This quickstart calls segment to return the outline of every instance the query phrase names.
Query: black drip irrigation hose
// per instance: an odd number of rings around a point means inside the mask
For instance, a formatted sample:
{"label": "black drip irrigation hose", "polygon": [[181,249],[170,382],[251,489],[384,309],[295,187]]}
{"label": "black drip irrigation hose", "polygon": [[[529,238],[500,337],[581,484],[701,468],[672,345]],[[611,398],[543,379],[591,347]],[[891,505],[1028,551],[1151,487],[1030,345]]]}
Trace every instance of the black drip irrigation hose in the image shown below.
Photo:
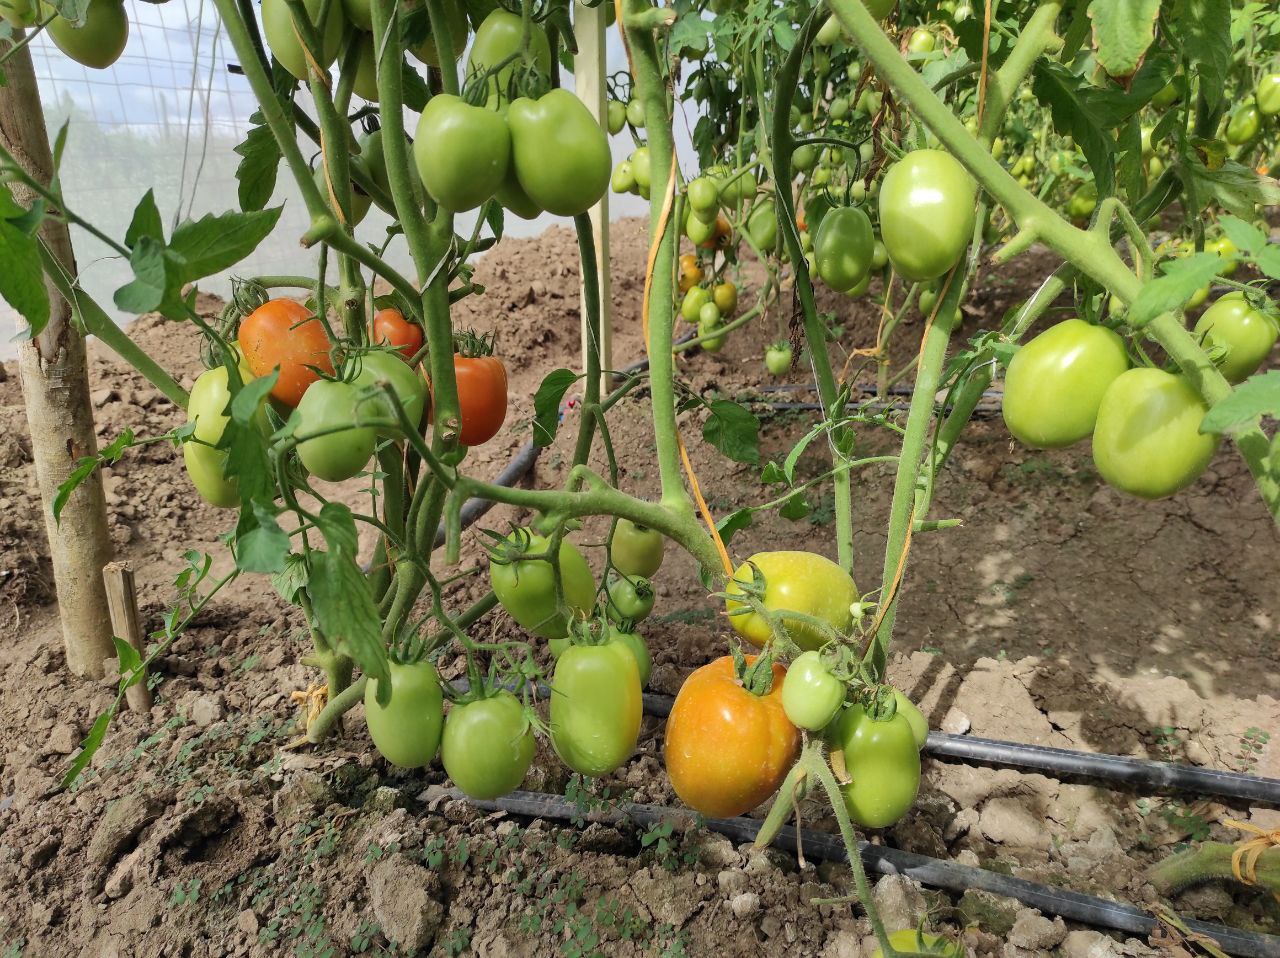
{"label": "black drip irrigation hose", "polygon": [[[879,874],[901,874],[924,885],[958,894],[975,889],[1014,899],[1042,912],[1091,926],[1150,937],[1161,925],[1158,919],[1134,906],[1040,884],[1012,876],[865,842],[859,842],[859,852],[866,867]],[[535,819],[570,821],[583,817],[580,805],[559,796],[517,791],[499,800],[472,802],[477,808]],[[1213,939],[1225,953],[1243,958],[1280,958],[1280,936],[1254,933],[1215,923],[1184,920],[1187,931]],[[795,854],[802,847],[806,857],[838,862],[847,861],[847,852],[841,839],[828,833],[784,826],[773,844]],[[617,823],[627,819],[646,827],[675,818],[693,820],[692,813],[648,804],[620,804],[615,810],[589,815],[590,820]],[[706,827],[741,844],[754,841],[762,824],[758,819],[740,818],[704,820]],[[460,791],[454,790],[455,797],[466,799]]]}

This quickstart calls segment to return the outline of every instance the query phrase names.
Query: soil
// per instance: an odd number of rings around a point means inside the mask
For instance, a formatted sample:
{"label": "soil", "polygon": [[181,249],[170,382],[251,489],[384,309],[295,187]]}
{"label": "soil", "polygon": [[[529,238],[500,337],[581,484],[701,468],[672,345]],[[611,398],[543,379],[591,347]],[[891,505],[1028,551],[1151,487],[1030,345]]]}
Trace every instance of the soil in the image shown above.
{"label": "soil", "polygon": [[[309,645],[300,616],[259,579],[234,582],[158,663],[153,711],[119,715],[86,776],[67,792],[56,787],[80,741],[114,695],[114,682],[80,682],[66,671],[15,369],[0,388],[0,723],[6,742],[0,774],[0,956],[341,955],[748,955],[765,948],[836,958],[870,955],[869,929],[855,904],[811,904],[850,893],[846,869],[739,846],[699,828],[570,827],[482,812],[452,796],[439,766],[413,773],[392,769],[374,753],[357,706],[341,736],[316,749],[297,747],[299,708],[290,695],[319,680],[300,660]],[[891,675],[944,731],[1280,776],[1280,675],[1276,669],[1280,540],[1238,456],[1224,448],[1203,480],[1171,500],[1150,504],[1120,496],[1098,480],[1086,447],[1043,454],[1012,444],[997,417],[975,421],[938,484],[933,515],[961,520],[960,527],[914,537]],[[1178,799],[928,760],[919,804],[879,839],[888,844],[1151,907],[1159,900],[1144,871],[1188,841],[1237,839],[1226,818],[1280,829],[1280,811]],[[548,370],[579,365],[576,239],[559,227],[534,240],[506,240],[477,265],[485,295],[460,305],[461,324],[496,333],[511,376],[512,407],[503,433],[469,457],[468,471],[493,477],[529,437],[533,393]],[[217,541],[235,519],[197,499],[170,445],[135,448],[105,478],[116,552],[135,567],[147,627],[158,628],[189,549],[223,559]],[[1176,953],[1174,944],[1106,936],[974,891],[948,898],[899,878],[882,878],[876,892],[889,925],[910,926],[926,915],[978,954],[1095,956]],[[689,670],[725,652],[727,628],[686,557],[671,553],[656,578],[660,606],[643,631],[655,658],[650,690],[673,695]],[[586,812],[622,798],[677,807],[661,761],[662,723],[647,718],[637,757],[612,777],[584,787],[543,748],[524,788],[574,796]],[[182,415],[135,373],[94,347],[91,372],[100,437],[164,434]],[[763,345],[785,333],[776,315],[731,337],[723,353],[686,355],[678,375],[701,396],[764,397]],[[617,222],[611,235],[616,367],[639,357],[644,223]],[[764,497],[757,468],[728,461],[703,441],[696,411],[681,424],[700,481],[717,516]],[[1280,905],[1244,886],[1206,886],[1173,899],[1176,913],[1277,934]],[[645,392],[637,390],[610,415],[623,488],[648,496],[657,492]],[[765,514],[731,543],[738,557],[776,547],[833,551],[830,493],[797,523]],[[892,472],[872,466],[855,477],[857,579],[877,582]],[[965,336],[990,327],[1054,265],[1046,253],[990,277],[966,307]],[[856,351],[873,345],[878,317],[871,303],[824,296],[853,380],[872,383],[873,372]],[[200,370],[196,330],[145,316],[129,330],[158,360],[190,381]],[[760,406],[763,456],[781,458],[805,432],[808,414]],[[563,433],[538,461],[530,481],[549,488],[561,482],[572,439]],[[916,318],[895,337],[894,366],[910,360],[924,325]],[[482,576],[462,575],[448,597],[459,608],[483,593]],[[466,533],[462,569],[480,569],[480,534]],[[517,634],[503,614],[491,613],[476,626],[480,633]],[[796,385],[783,399],[809,399],[803,362],[782,382]],[[480,525],[499,530],[527,516],[498,507]],[[800,462],[803,475],[820,474],[824,452],[816,445]],[[815,803],[806,804],[805,826],[834,830]],[[602,524],[589,521],[579,541],[598,542]],[[889,445],[868,430],[866,449]]]}

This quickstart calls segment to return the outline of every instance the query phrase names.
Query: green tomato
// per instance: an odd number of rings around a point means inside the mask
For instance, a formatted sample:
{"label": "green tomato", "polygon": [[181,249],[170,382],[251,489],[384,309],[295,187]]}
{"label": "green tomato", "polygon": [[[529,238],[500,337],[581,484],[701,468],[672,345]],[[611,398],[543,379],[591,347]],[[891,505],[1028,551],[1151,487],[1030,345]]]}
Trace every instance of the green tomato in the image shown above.
{"label": "green tomato", "polygon": [[[834,562],[817,554],[799,551],[774,551],[755,554],[737,570],[725,591],[730,597],[726,602],[729,621],[736,633],[756,646],[762,646],[772,636],[769,624],[745,603],[731,598],[745,593],[743,586],[751,586],[754,581],[753,564],[764,577],[763,605],[771,612],[791,611],[815,618],[825,623],[838,633],[847,631],[852,622],[851,606],[859,600],[853,581],[847,572]],[[816,649],[827,639],[822,631],[800,621],[783,617],[783,623],[794,642],[804,650]]]}
{"label": "green tomato", "polygon": [[1258,83],[1256,91],[1256,101],[1259,112],[1264,116],[1273,116],[1280,113],[1280,74],[1273,73],[1262,76]]}
{"label": "green tomato", "polygon": [[819,276],[828,287],[844,294],[859,284],[870,269],[875,238],[869,218],[860,208],[842,207],[828,211],[822,219],[814,241],[814,252]]}
{"label": "green tomato", "polygon": [[713,329],[721,325],[721,314],[718,306],[713,302],[706,303],[699,309],[698,316],[698,326]]}
{"label": "green tomato", "polygon": [[1183,85],[1181,76],[1176,76],[1153,96],[1151,103],[1155,107],[1162,110],[1167,108],[1179,100],[1183,91]]}
{"label": "green tomato", "polygon": [[721,204],[727,209],[733,209],[755,196],[758,185],[755,175],[752,171],[748,170],[735,177],[723,176],[718,182]]}
{"label": "green tomato", "polygon": [[445,771],[456,786],[472,799],[491,800],[507,794],[521,785],[532,762],[535,751],[534,731],[522,704],[509,691],[499,690],[484,698],[453,706],[444,723],[441,758]]}
{"label": "green tomato", "polygon": [[687,193],[689,204],[693,210],[705,213],[710,212],[714,221],[714,212],[718,206],[720,197],[718,188],[714,180],[706,176],[698,176],[688,184]]}
{"label": "green tomato", "polygon": [[647,617],[652,610],[656,598],[652,585],[645,577],[620,575],[611,570],[607,582],[605,604],[605,613],[610,622],[619,625],[638,623]]}
{"label": "green tomato", "polygon": [[620,518],[615,526],[610,552],[611,561],[614,567],[624,575],[651,579],[661,566],[664,558],[665,540],[661,533],[654,529],[639,525],[626,518]]}
{"label": "green tomato", "polygon": [[597,777],[611,773],[625,762],[636,748],[642,717],[642,691],[637,660],[629,646],[618,640],[601,645],[573,645],[564,650],[556,662],[553,674],[550,713],[550,738],[556,753],[569,768],[585,776]]}
{"label": "green tomato", "polygon": [[226,476],[227,452],[192,442],[185,442],[182,447],[184,464],[192,484],[200,496],[211,505],[221,508],[237,508],[240,504],[236,479]]}
{"label": "green tomato", "polygon": [[[294,24],[290,7],[285,0],[263,0],[262,7],[263,33],[273,56],[292,76],[305,83],[308,79],[308,61]],[[341,3],[330,2],[324,25],[319,28],[321,48],[315,58],[320,69],[327,70],[334,62],[340,49],[345,31],[345,23]],[[303,0],[305,11],[315,26],[322,10],[323,0]]]}
{"label": "green tomato", "polygon": [[873,246],[871,261],[871,270],[878,272],[884,269],[888,264],[889,260],[887,250],[882,241],[876,236]]}
{"label": "green tomato", "polygon": [[914,740],[918,749],[922,749],[926,742],[929,730],[927,721],[919,708],[900,690],[894,688],[894,695],[897,714],[905,717],[912,730]]}
{"label": "green tomato", "polygon": [[1010,362],[1006,375],[1002,406],[1004,420],[1011,434],[1022,443],[1033,448],[1062,448],[1092,435],[1104,394],[1114,381],[1130,367],[1123,339],[1112,330],[1077,319],[1070,319],[1052,326],[1021,347]]}
{"label": "green tomato", "polygon": [[1230,277],[1235,273],[1238,266],[1238,249],[1230,239],[1224,235],[1208,241],[1204,245],[1205,251],[1214,253],[1225,262],[1219,270],[1219,276]]}
{"label": "green tomato", "polygon": [[1226,129],[1225,138],[1228,144],[1238,146],[1252,142],[1258,135],[1261,125],[1260,111],[1253,103],[1245,103],[1236,109],[1231,116]]}
{"label": "green tomato", "polygon": [[[465,49],[469,32],[469,26],[466,12],[459,0],[440,0],[444,15],[449,27],[449,38],[453,60],[459,59]],[[434,34],[429,33],[427,37],[408,49],[416,58],[429,66],[440,68],[441,62]]]}
{"label": "green tomato", "polygon": [[847,291],[847,295],[852,298],[857,298],[866,294],[869,288],[872,273],[868,272],[856,286]]}
{"label": "green tomato", "polygon": [[1081,185],[1070,197],[1067,204],[1067,213],[1073,220],[1080,221],[1088,219],[1096,209],[1098,198],[1097,189],[1093,181]]}
{"label": "green tomato", "polygon": [[614,193],[622,194],[632,192],[636,186],[636,181],[630,160],[622,160],[614,169],[611,178],[611,188]]}
{"label": "green tomato", "polygon": [[627,121],[627,105],[620,101],[611,99],[607,106],[607,126],[610,134],[615,135],[621,132]]}
{"label": "green tomato", "polygon": [[765,353],[764,360],[767,371],[773,376],[783,376],[790,370],[793,354],[790,344],[786,342],[777,342],[767,347]]}
{"label": "green tomato", "polygon": [[912,33],[908,43],[908,51],[911,53],[922,53],[926,54],[934,51],[936,47],[936,39],[932,33],[925,29],[917,29]]}
{"label": "green tomato", "polygon": [[371,33],[373,29],[371,11],[371,0],[341,0],[343,12],[350,23],[360,30]]}
{"label": "green tomato", "polygon": [[378,679],[371,677],[366,685],[364,698],[366,723],[377,750],[389,763],[404,768],[420,768],[430,764],[438,749],[441,739],[443,696],[437,673],[433,665],[425,660],[411,665],[388,661],[391,691],[390,699],[385,707],[377,702]]}
{"label": "green tomato", "polygon": [[897,0],[865,0],[864,5],[872,17],[880,21],[890,15],[897,5]]}
{"label": "green tomato", "polygon": [[1093,435],[1093,458],[1100,474],[1109,484],[1127,493],[1146,499],[1165,498],[1194,482],[1205,471],[1218,446],[1218,436],[1198,432],[1207,408],[1196,391],[1184,378],[1155,368],[1134,368],[1119,376],[1104,394]]}
{"label": "green tomato", "polygon": [[14,29],[23,29],[32,27],[40,21],[40,7],[39,0],[0,0],[0,19],[7,21]]}
{"label": "green tomato", "polygon": [[[505,63],[488,81],[488,101],[491,106],[505,104],[512,75],[521,62],[523,24],[521,15],[499,8],[487,15],[477,30],[468,58],[466,71],[468,77],[483,75]],[[551,69],[551,54],[546,32],[535,28],[531,33],[531,48],[534,64],[539,72],[549,76]]]}
{"label": "green tomato", "polygon": [[842,27],[837,17],[831,15],[823,23],[814,38],[814,44],[820,47],[830,47],[840,40],[842,33]]}
{"label": "green tomato", "polygon": [[512,157],[512,139],[502,115],[496,111],[469,104],[459,97],[447,94],[437,94],[429,100],[418,121],[413,149],[416,166],[428,193],[446,210],[460,212],[477,208],[493,196],[504,183]]}
{"label": "green tomato", "polygon": [[647,646],[642,637],[630,629],[616,628],[611,626],[605,631],[609,642],[617,642],[626,647],[636,661],[641,689],[646,685],[651,674],[652,664],[651,656]]}
{"label": "green tomato", "polygon": [[754,204],[746,224],[746,231],[751,240],[758,249],[766,253],[774,249],[777,237],[777,217],[775,204],[772,199],[765,199]]}
{"label": "green tomato", "polygon": [[[376,351],[363,354],[359,359],[360,369],[352,383],[361,390],[384,380],[389,386],[415,430],[421,422],[426,403],[426,386],[422,375],[409,365],[397,351]],[[398,421],[397,414],[384,394],[362,404],[358,412],[363,420],[372,417],[382,420]],[[399,428],[379,428],[379,436],[393,436],[401,434]]]}
{"label": "green tomato", "polygon": [[817,651],[802,652],[788,667],[781,694],[783,708],[789,720],[797,727],[811,731],[818,731],[826,727],[838,713],[845,697],[845,686],[832,673]]}
{"label": "green tomato", "polygon": [[[371,207],[371,198],[365,193],[357,188],[352,181],[351,186],[351,201],[350,222],[353,227],[362,222]],[[336,210],[336,205],[331,196],[323,165],[318,165],[313,172],[313,177],[320,192],[327,205]]]}
{"label": "green tomato", "polygon": [[1202,314],[1193,329],[1207,347],[1216,347],[1224,353],[1220,361],[1221,374],[1233,385],[1242,382],[1257,370],[1270,353],[1276,342],[1278,333],[1276,319],[1253,306],[1240,291],[1233,291],[1221,297]]}
{"label": "green tomato", "polygon": [[85,66],[97,69],[105,69],[117,61],[125,48],[129,33],[129,22],[122,0],[90,0],[83,23],[78,24],[56,15],[45,29],[58,48],[71,59]]}
{"label": "green tomato", "polygon": [[[192,435],[196,441],[186,441],[182,447],[185,466],[196,490],[208,503],[221,508],[239,507],[240,503],[236,479],[226,476],[228,452],[215,448],[221,440],[229,417],[225,414],[231,399],[228,370],[219,366],[204,371],[195,381],[189,395],[187,409],[188,419],[196,425]],[[264,408],[259,407],[258,424],[264,435],[270,432]],[[245,363],[240,361],[241,382],[247,382],[252,376]]]}
{"label": "green tomato", "polygon": [[860,95],[856,105],[858,111],[867,116],[873,116],[879,112],[883,103],[883,92],[869,88],[864,89]]}
{"label": "green tomato", "polygon": [[[937,935],[919,932],[915,927],[892,932],[888,936],[892,948],[898,952],[935,955],[939,958],[964,958],[965,952],[963,944]],[[883,949],[877,948],[872,954],[871,958],[883,958]]]}
{"label": "green tomato", "polygon": [[697,332],[699,337],[706,337],[700,344],[702,350],[708,353],[718,353],[723,349],[725,342],[725,335],[715,335],[722,327],[718,316],[712,321],[708,322],[698,321]]}
{"label": "green tomato", "polygon": [[915,282],[936,279],[948,271],[960,258],[972,238],[975,223],[976,185],[965,169],[949,154],[934,150],[918,150],[907,154],[890,168],[881,185],[879,199],[881,236],[894,269],[905,279]]}
{"label": "green tomato", "polygon": [[504,208],[527,220],[533,220],[544,212],[539,205],[530,198],[521,185],[516,174],[514,164],[510,164],[505,179],[494,196]]}
{"label": "green tomato", "polygon": [[296,445],[299,458],[308,471],[320,479],[337,482],[352,478],[363,470],[373,454],[376,440],[374,427],[355,425],[357,386],[340,381],[318,380],[308,387],[297,407],[298,420],[294,435],[304,437],[323,432],[327,433],[303,440]]}
{"label": "green tomato", "polygon": [[651,184],[651,167],[649,149],[646,145],[635,149],[630,158],[633,174],[638,185],[646,190]]}
{"label": "green tomato", "polygon": [[358,44],[357,60],[353,90],[356,95],[369,102],[374,103],[380,101],[376,77],[376,55],[371,34],[359,34],[355,42]]}
{"label": "green tomato", "polygon": [[805,144],[794,149],[792,156],[792,165],[797,171],[806,172],[813,169],[817,162],[819,153],[818,147],[812,144]]}
{"label": "green tomato", "polygon": [[829,105],[829,114],[833,120],[842,120],[849,114],[851,107],[848,97],[841,96],[832,99]]}
{"label": "green tomato", "polygon": [[627,122],[635,129],[643,129],[645,125],[645,106],[642,100],[633,97],[625,106],[625,113]]}
{"label": "green tomato", "polygon": [[[543,638],[558,639],[568,635],[569,621],[564,611],[557,608],[555,581],[551,563],[544,559],[523,557],[545,555],[548,547],[547,538],[518,528],[496,549],[489,566],[491,584],[499,602],[518,624]],[[570,615],[576,617],[587,614],[594,604],[596,587],[592,573],[583,556],[572,543],[562,539],[558,559],[565,601]]]}
{"label": "green tomato", "polygon": [[712,302],[712,293],[704,287],[694,286],[686,292],[681,304],[681,316],[686,322],[693,323],[698,322],[702,307]]}
{"label": "green tomato", "polygon": [[840,714],[831,733],[832,746],[843,750],[845,767],[851,781],[840,788],[846,809],[854,823],[865,828],[883,828],[894,824],[908,812],[915,801],[920,781],[920,756],[910,723],[903,713],[895,713],[891,719],[877,721],[859,704],[853,704]]}
{"label": "green tomato", "polygon": [[[556,215],[573,216],[586,212],[603,196],[609,183],[612,162],[607,136],[579,98],[567,89],[554,89],[535,100],[520,97],[510,105],[507,118],[511,133],[512,159],[519,182],[529,197],[543,209]],[[632,167],[638,183],[640,175],[633,156]]]}
{"label": "green tomato", "polygon": [[[387,171],[385,149],[382,130],[380,128],[372,131],[362,138],[360,145],[361,150],[359,160],[374,182],[378,186],[389,196],[391,192],[391,188]],[[408,163],[410,176],[415,181],[421,181],[416,164],[411,157]]]}

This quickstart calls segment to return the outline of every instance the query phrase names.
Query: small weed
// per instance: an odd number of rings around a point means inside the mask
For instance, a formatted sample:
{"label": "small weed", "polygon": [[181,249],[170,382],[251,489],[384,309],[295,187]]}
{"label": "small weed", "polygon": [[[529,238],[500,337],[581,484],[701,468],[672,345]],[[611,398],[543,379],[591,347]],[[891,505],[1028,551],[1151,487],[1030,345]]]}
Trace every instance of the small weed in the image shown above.
{"label": "small weed", "polygon": [[375,921],[365,920],[356,929],[349,942],[351,953],[356,954],[363,954],[370,949],[381,932],[381,928]]}
{"label": "small weed", "polygon": [[1250,727],[1239,737],[1239,749],[1236,756],[1236,769],[1241,772],[1252,772],[1256,766],[1258,757],[1269,741],[1271,734],[1256,727]]}
{"label": "small weed", "polygon": [[5,945],[2,952],[0,950],[0,958],[23,958],[25,942],[25,938],[20,938]]}
{"label": "small weed", "polygon": [[661,866],[668,871],[674,872],[684,865],[692,864],[697,856],[689,852],[682,852],[680,841],[674,837],[674,825],[669,819],[650,826],[640,839],[642,847],[653,849],[656,859]]}
{"label": "small weed", "polygon": [[171,906],[178,907],[198,902],[200,895],[201,879],[195,878],[185,883],[179,882],[175,887],[168,902]]}
{"label": "small weed", "polygon": [[470,950],[470,932],[466,929],[455,929],[441,942],[444,953],[451,958],[456,958]]}
{"label": "small weed", "polygon": [[1157,726],[1152,729],[1155,740],[1155,748],[1161,759],[1165,761],[1173,761],[1185,752],[1185,744],[1180,737],[1176,727],[1166,726]]}
{"label": "small weed", "polygon": [[393,842],[385,847],[376,842],[370,842],[365,854],[364,859],[366,864],[372,864],[389,855],[394,854],[400,850],[400,846],[398,842]]}

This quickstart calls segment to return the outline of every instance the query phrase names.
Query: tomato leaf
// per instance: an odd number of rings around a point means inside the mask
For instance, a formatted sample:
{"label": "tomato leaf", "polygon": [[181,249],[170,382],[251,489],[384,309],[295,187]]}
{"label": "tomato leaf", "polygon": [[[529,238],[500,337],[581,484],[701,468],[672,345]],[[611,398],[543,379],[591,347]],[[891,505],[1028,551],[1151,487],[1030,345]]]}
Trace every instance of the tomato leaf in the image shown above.
{"label": "tomato leaf", "polygon": [[1073,74],[1055,61],[1041,60],[1036,65],[1033,81],[1033,91],[1040,101],[1049,105],[1054,127],[1058,133],[1072,136],[1086,157],[1100,196],[1110,195],[1114,190],[1114,141],[1091,110],[1088,80]]}
{"label": "tomato leaf", "polygon": [[238,200],[241,210],[247,212],[263,210],[275,190],[279,166],[282,156],[278,143],[259,110],[250,116],[251,126],[245,140],[233,149],[242,158],[236,170]]}
{"label": "tomato leaf", "polygon": [[759,422],[752,412],[737,403],[728,400],[718,399],[711,402],[708,407],[710,415],[703,428],[703,438],[730,459],[755,466],[759,464]]}
{"label": "tomato leaf", "polygon": [[797,521],[809,515],[812,508],[802,493],[796,492],[787,499],[779,510],[779,514],[784,518],[793,521]]}
{"label": "tomato leaf", "polygon": [[276,207],[268,210],[249,212],[230,212],[219,215],[209,214],[196,221],[189,220],[177,226],[169,245],[169,252],[179,263],[174,280],[178,286],[218,273],[234,265],[257,248],[276,225],[283,207]]}
{"label": "tomato leaf", "polygon": [[274,574],[284,571],[290,546],[289,537],[281,528],[269,506],[259,502],[253,502],[250,508],[242,508],[235,536],[235,554],[237,566],[244,571]]}
{"label": "tomato leaf", "polygon": [[154,197],[154,191],[149,189],[135,207],[130,225],[126,231],[124,243],[132,249],[142,237],[149,237],[163,244],[164,236],[162,219]]}
{"label": "tomato leaf", "polygon": [[1280,370],[1271,370],[1263,374],[1252,376],[1236,387],[1232,393],[1214,405],[1204,417],[1200,427],[1201,433],[1224,433],[1238,428],[1252,426],[1261,415],[1280,420]]}
{"label": "tomato leaf", "polygon": [[565,394],[578,378],[577,374],[567,369],[557,369],[548,374],[539,386],[534,398],[535,414],[533,428],[533,440],[536,446],[547,447],[555,440],[560,421],[560,407]]}
{"label": "tomato leaf", "polygon": [[1210,109],[1217,106],[1228,86],[1227,79],[1231,64],[1232,43],[1231,32],[1232,0],[1177,0],[1170,13],[1170,22],[1177,25],[1177,37],[1181,42],[1181,50],[1187,59],[1187,75],[1199,78],[1197,88]]}
{"label": "tomato leaf", "polygon": [[70,474],[59,486],[52,505],[52,511],[56,523],[60,522],[61,513],[73,492],[96,471],[100,465],[117,463],[125,451],[134,444],[135,435],[131,429],[125,429],[113,442],[98,451],[96,455],[82,457]]}
{"label": "tomato leaf", "polygon": [[298,593],[308,584],[308,576],[305,561],[301,555],[291,554],[286,557],[284,570],[272,575],[272,585],[284,601],[292,605],[296,605]]}
{"label": "tomato leaf", "polygon": [[1212,281],[1222,267],[1222,260],[1214,253],[1202,252],[1189,257],[1170,261],[1162,265],[1165,274],[1144,285],[1139,295],[1129,307],[1127,323],[1134,328],[1141,328],[1157,316],[1181,308],[1199,288]]}
{"label": "tomato leaf", "polygon": [[111,708],[97,717],[92,727],[80,744],[80,751],[75,757],[60,783],[60,787],[67,788],[77,780],[103,742],[107,729],[115,711],[114,702]]}
{"label": "tomato leaf", "polygon": [[733,536],[738,532],[751,527],[753,520],[754,509],[747,507],[733,512],[718,521],[716,527],[722,541],[727,545]]}
{"label": "tomato leaf", "polygon": [[1280,183],[1230,159],[1212,169],[1196,158],[1180,165],[1189,188],[1193,187],[1200,200],[1198,213],[1213,199],[1229,212],[1241,217],[1252,216],[1255,205],[1280,205]]}
{"label": "tomato leaf", "polygon": [[1254,225],[1232,216],[1222,216],[1219,221],[1224,233],[1238,249],[1251,255],[1255,255],[1264,250],[1269,245],[1266,235]]}
{"label": "tomato leaf", "polygon": [[406,59],[403,63],[402,78],[403,100],[405,107],[415,112],[421,112],[425,107],[430,95],[430,91],[424,79]]}
{"label": "tomato leaf", "polygon": [[1161,0],[1093,0],[1088,9],[1088,15],[1092,23],[1098,63],[1113,77],[1128,77],[1134,74],[1155,37],[1155,24],[1160,11]]}
{"label": "tomato leaf", "polygon": [[149,312],[158,308],[164,303],[171,289],[176,287],[172,280],[163,242],[149,235],[140,235],[132,247],[130,262],[134,275],[134,280],[117,289],[114,295],[115,305],[122,311],[137,314]]}
{"label": "tomato leaf", "polygon": [[0,296],[24,318],[29,327],[28,336],[34,337],[44,330],[50,316],[50,303],[45,285],[38,244],[29,212],[18,206],[8,189],[0,188]]}

